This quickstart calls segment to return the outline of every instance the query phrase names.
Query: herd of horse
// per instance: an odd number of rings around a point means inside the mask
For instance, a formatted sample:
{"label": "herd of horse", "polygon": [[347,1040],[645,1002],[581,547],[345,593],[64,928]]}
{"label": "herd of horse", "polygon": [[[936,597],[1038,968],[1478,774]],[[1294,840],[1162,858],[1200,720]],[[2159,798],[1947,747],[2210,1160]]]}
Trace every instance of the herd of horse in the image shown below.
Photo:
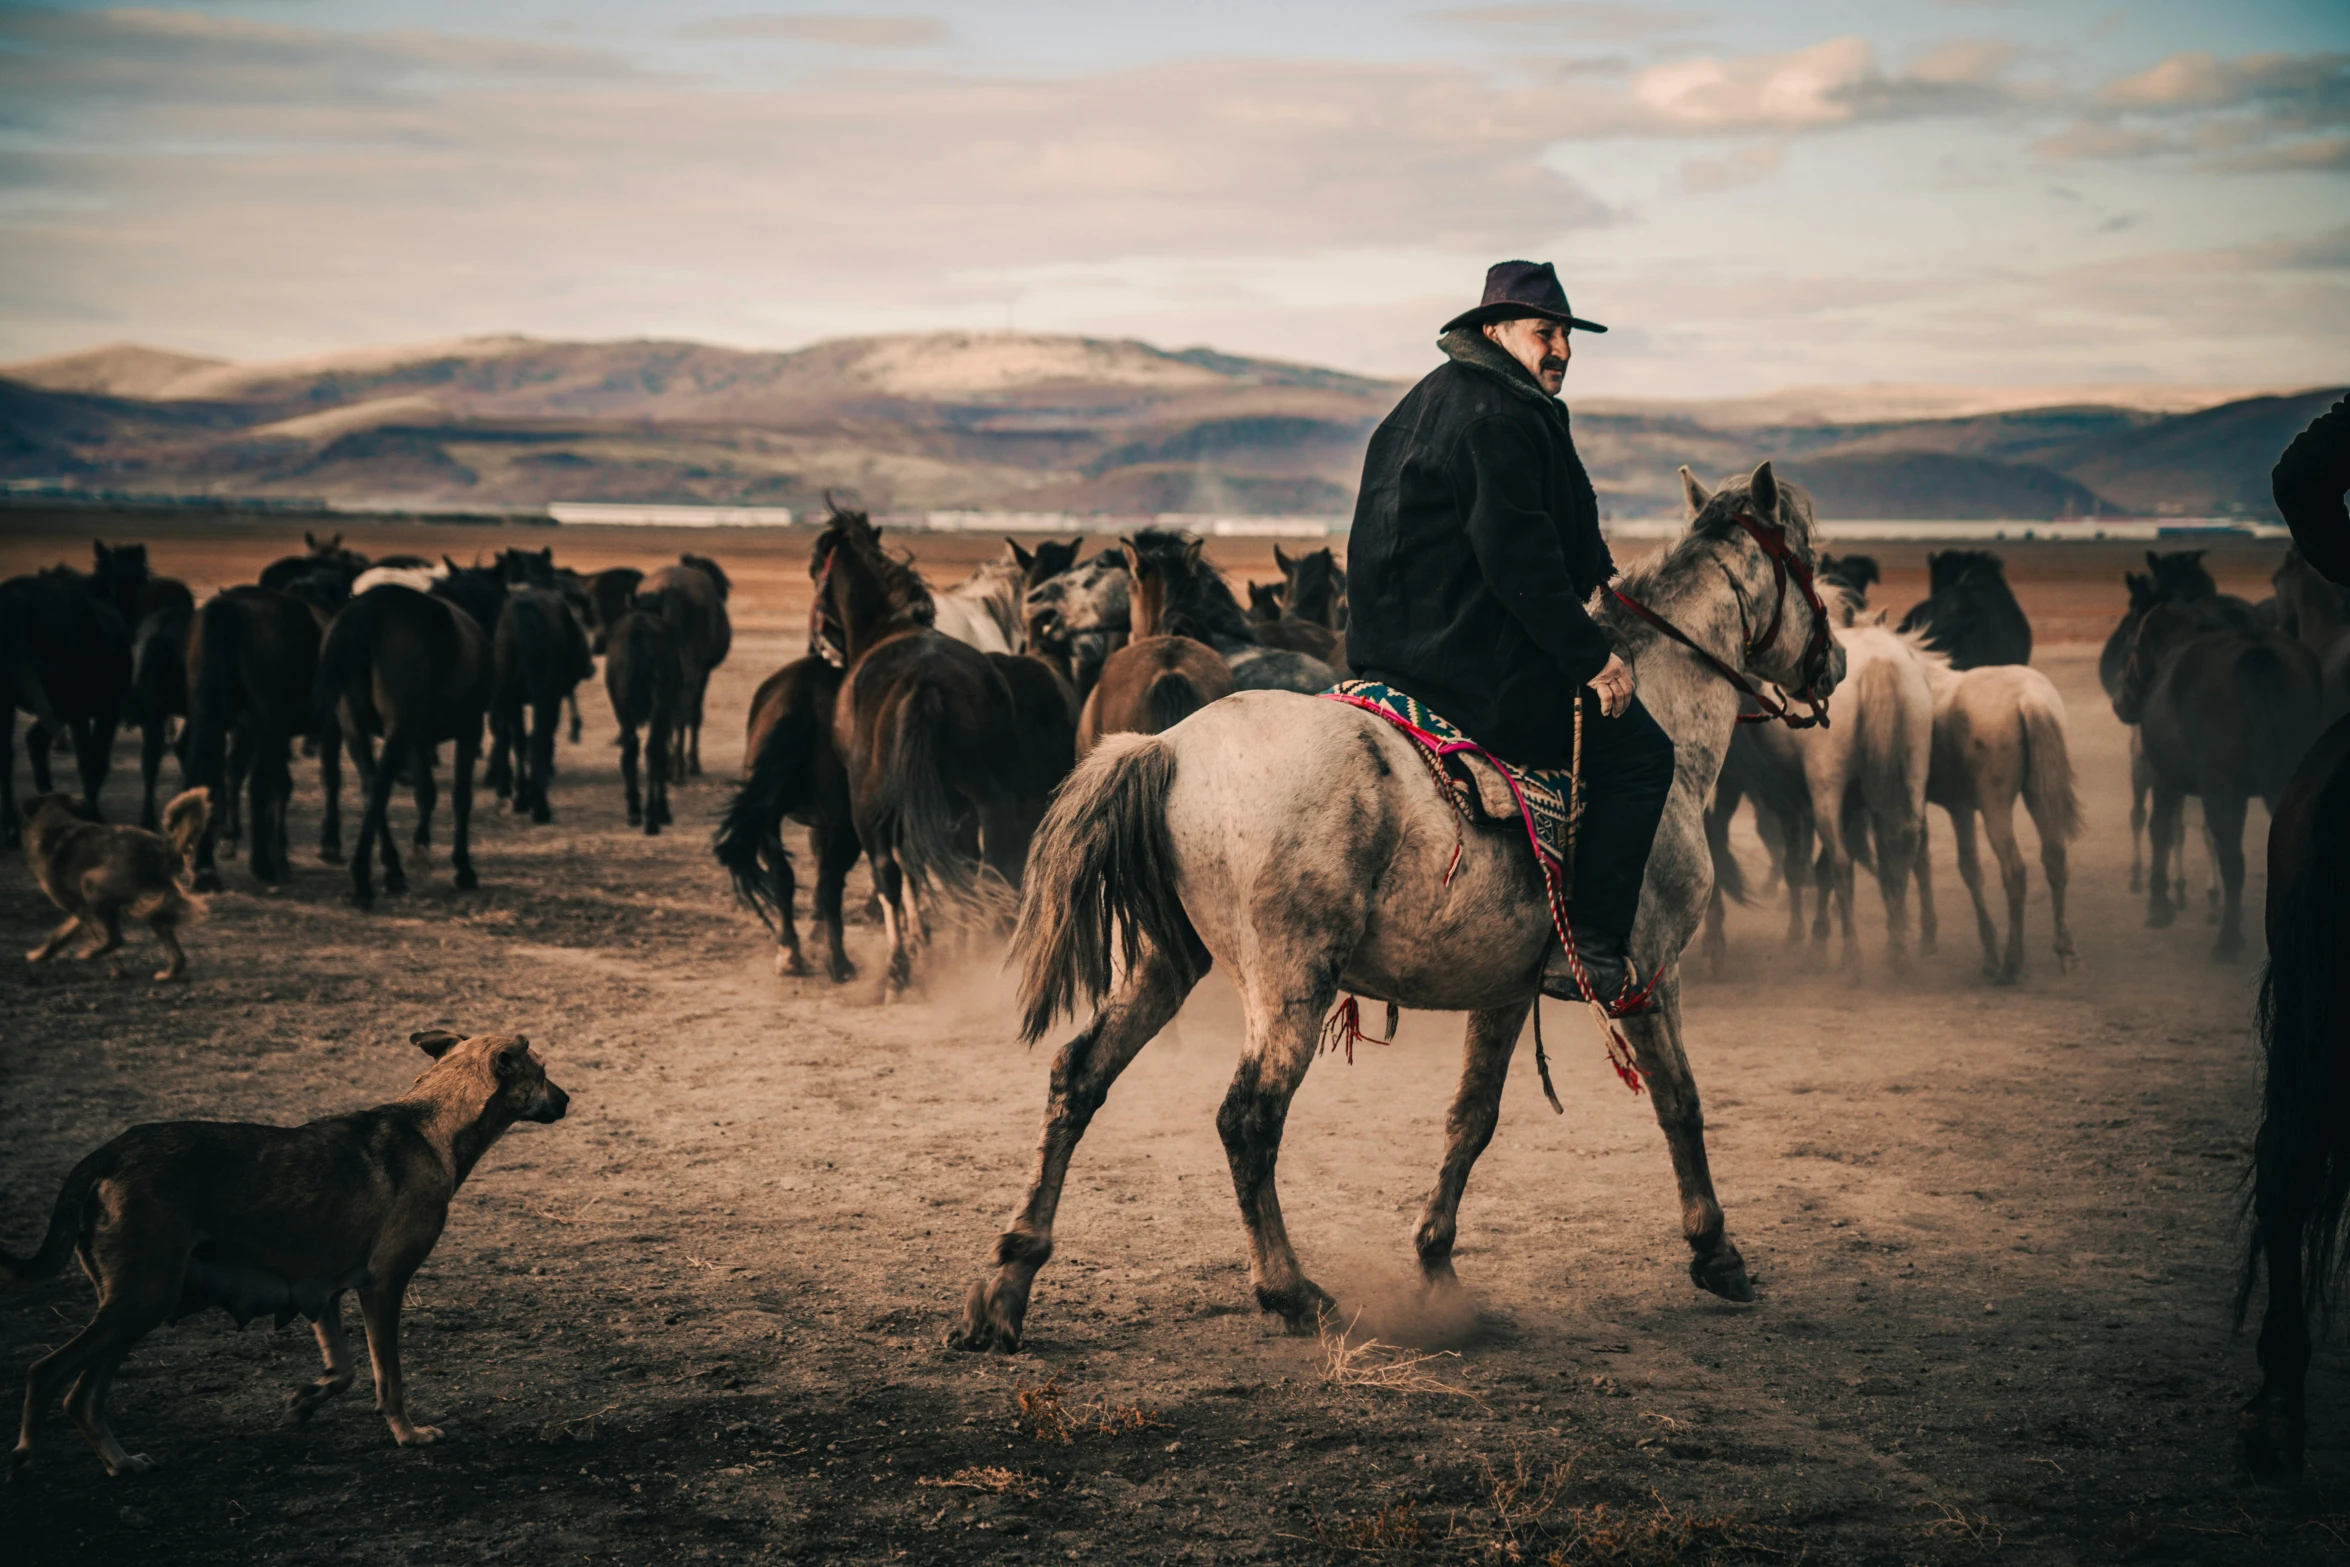
{"label": "herd of horse", "polygon": [[[1291,1249],[1274,1180],[1285,1112],[1344,997],[1469,1014],[1464,1072],[1414,1246],[1429,1287],[1452,1288],[1458,1202],[1494,1126],[1506,1067],[1557,954],[1539,869],[1514,835],[1464,823],[1407,737],[1354,706],[1312,699],[1345,677],[1346,573],[1328,548],[1277,558],[1282,576],[1239,601],[1193,535],[1148,527],[1089,557],[1072,540],[1018,545],[953,588],[933,588],[865,513],[833,505],[813,541],[807,652],[767,677],[750,704],[742,776],[720,814],[712,848],[740,898],[774,930],[778,972],[804,975],[789,822],[807,828],[825,975],[846,982],[845,883],[864,859],[887,944],[885,997],[913,988],[924,951],[951,929],[1009,930],[1030,1041],[1067,1011],[1091,1014],[1055,1056],[1034,1177],[952,1335],[966,1349],[1017,1347],[1073,1152],[1116,1078],[1218,962],[1239,988],[1247,1039],[1216,1123],[1231,1164],[1260,1305],[1305,1330],[1331,1306]],[[1693,939],[1720,965],[1725,903],[1755,896],[1730,842],[1735,811],[1748,805],[1787,900],[1787,940],[1826,949],[1833,912],[1854,969],[1856,866],[1879,883],[1891,967],[1909,960],[1908,885],[1917,882],[1919,946],[1936,939],[1926,810],[1946,813],[1992,982],[2023,976],[2026,875],[2014,807],[2035,822],[2061,967],[2079,962],[2066,921],[2067,845],[2082,830],[2063,701],[2031,662],[2031,627],[1991,553],[1952,549],[1929,557],[1929,595],[1896,626],[1867,606],[1875,562],[1820,554],[1808,495],[1765,465],[1714,490],[1683,472],[1690,522],[1678,541],[1623,575],[1598,612],[1675,747],[1676,772],[1630,945],[1657,1005],[1620,1023],[1632,1081],[1648,1094],[1673,1160],[1693,1282],[1731,1301],[1754,1295],[1715,1192],[1682,1027],[1680,961]],[[671,788],[698,771],[708,680],[731,648],[727,573],[707,558],[580,575],[543,550],[504,550],[491,565],[359,557],[335,536],[205,600],[148,570],[143,546],[96,546],[93,571],[60,567],[0,584],[0,701],[33,717],[27,748],[42,791],[58,736],[69,737],[94,811],[119,723],[141,726],[142,812],[150,823],[166,751],[218,807],[193,859],[199,886],[217,886],[222,845],[264,883],[284,878],[294,748],[315,752],[323,785],[322,858],[340,860],[339,770],[346,751],[366,790],[350,878],[359,904],[405,885],[386,811],[402,779],[415,794],[417,846],[428,843],[439,748],[453,748],[453,875],[469,889],[472,778],[488,731],[487,785],[537,822],[549,821],[558,730],[600,655],[619,734],[627,822],[652,834],[672,823]],[[2350,1103],[2350,1064],[2326,1047],[2323,938],[2346,927],[2301,861],[2341,850],[2339,763],[2314,784],[2293,773],[2349,745],[2319,729],[2350,705],[2350,597],[2288,555],[2264,604],[2222,595],[2196,551],[2150,554],[2099,667],[2131,742],[2133,875],[2158,926],[2181,906],[2183,801],[2201,801],[2220,957],[2240,951],[2245,803],[2256,794],[2272,809],[2270,1086],[2245,1297],[2266,1258],[2265,1389],[2244,1414],[2243,1453],[2263,1473],[2298,1468],[2307,1311],[2331,1287],[2350,1165],[2315,1156]],[[1798,720],[1772,687],[1835,706],[1832,723]],[[2005,932],[1985,888],[1978,825],[2000,872]],[[9,768],[0,765],[0,826],[18,831]]]}

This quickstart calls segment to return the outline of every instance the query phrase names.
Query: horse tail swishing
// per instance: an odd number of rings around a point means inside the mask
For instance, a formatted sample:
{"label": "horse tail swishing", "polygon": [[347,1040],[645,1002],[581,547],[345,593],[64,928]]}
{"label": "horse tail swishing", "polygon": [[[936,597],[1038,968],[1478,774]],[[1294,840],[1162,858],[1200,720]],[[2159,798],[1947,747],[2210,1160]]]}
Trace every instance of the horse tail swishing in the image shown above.
{"label": "horse tail swishing", "polygon": [[1096,1004],[1112,987],[1116,965],[1131,971],[1148,951],[1176,967],[1185,990],[1204,972],[1207,958],[1177,892],[1177,857],[1164,808],[1177,771],[1174,751],[1156,736],[1108,736],[1062,785],[1032,842],[1014,946],[1022,961],[1019,991],[1023,1038],[1033,1045],[1060,1014]]}
{"label": "horse tail swishing", "polygon": [[887,752],[861,811],[860,836],[893,863],[922,910],[932,909],[942,902],[963,910],[973,910],[988,901],[979,861],[965,841],[971,823],[947,785],[939,742],[950,719],[944,692],[935,684],[921,683],[902,693],[895,706]]}
{"label": "horse tail swishing", "polygon": [[714,855],[727,870],[740,899],[774,929],[778,975],[806,975],[794,914],[795,884],[791,857],[781,835],[786,818],[807,823],[817,867],[811,920],[826,934],[828,977],[840,984],[857,972],[845,953],[842,904],[845,879],[862,852],[853,828],[846,773],[831,738],[832,720],[841,681],[840,672],[819,655],[808,655],[785,666],[763,682],[752,702],[743,753],[751,760],[713,840]]}
{"label": "horse tail swishing", "polygon": [[213,820],[198,843],[194,863],[194,884],[199,891],[218,891],[221,885],[215,862],[214,842],[222,815],[235,816],[237,791],[229,786],[225,756],[228,733],[236,715],[241,664],[242,618],[226,595],[217,595],[199,610],[189,640],[199,651],[195,681],[189,697],[189,779],[192,784],[208,788],[215,805]]}

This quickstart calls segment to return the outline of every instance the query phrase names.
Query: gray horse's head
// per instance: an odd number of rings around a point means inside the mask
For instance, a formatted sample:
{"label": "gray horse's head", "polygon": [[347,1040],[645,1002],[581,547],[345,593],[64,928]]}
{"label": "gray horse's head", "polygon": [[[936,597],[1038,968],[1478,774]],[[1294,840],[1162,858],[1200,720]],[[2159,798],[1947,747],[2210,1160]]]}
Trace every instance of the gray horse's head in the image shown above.
{"label": "gray horse's head", "polygon": [[[1793,692],[1808,687],[1817,696],[1826,698],[1845,676],[1846,654],[1829,633],[1840,617],[1834,590],[1818,585],[1817,525],[1812,498],[1802,485],[1778,477],[1767,459],[1743,479],[1730,480],[1710,492],[1685,465],[1679,471],[1690,516],[1689,537],[1731,542],[1761,554],[1764,546],[1737,521],[1744,514],[1785,543],[1789,576],[1778,601],[1778,628],[1767,644],[1752,650],[1750,664],[1753,672]],[[1759,635],[1773,613],[1767,603],[1750,607],[1762,622],[1751,629]]]}

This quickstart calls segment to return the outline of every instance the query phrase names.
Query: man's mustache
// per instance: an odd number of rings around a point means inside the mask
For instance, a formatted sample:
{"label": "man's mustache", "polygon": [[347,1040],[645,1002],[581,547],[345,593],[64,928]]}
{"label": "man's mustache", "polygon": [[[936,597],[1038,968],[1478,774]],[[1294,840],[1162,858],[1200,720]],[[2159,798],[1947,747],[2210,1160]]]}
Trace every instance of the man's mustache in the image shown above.
{"label": "man's mustache", "polygon": [[1568,367],[1568,360],[1564,357],[1552,355],[1545,355],[1540,362],[1540,371],[1547,372],[1555,370],[1563,373]]}

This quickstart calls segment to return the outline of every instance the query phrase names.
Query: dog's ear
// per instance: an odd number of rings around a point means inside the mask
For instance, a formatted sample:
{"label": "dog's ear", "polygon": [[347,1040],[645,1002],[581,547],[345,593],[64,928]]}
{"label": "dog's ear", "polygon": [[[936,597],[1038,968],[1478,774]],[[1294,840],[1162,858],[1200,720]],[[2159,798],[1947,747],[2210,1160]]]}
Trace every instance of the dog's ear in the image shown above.
{"label": "dog's ear", "polygon": [[518,1035],[497,1051],[494,1058],[494,1068],[501,1079],[518,1075],[530,1057],[530,1043],[526,1036]]}
{"label": "dog's ear", "polygon": [[429,1056],[439,1060],[449,1050],[462,1042],[462,1037],[446,1030],[435,1029],[412,1033],[411,1041]]}

